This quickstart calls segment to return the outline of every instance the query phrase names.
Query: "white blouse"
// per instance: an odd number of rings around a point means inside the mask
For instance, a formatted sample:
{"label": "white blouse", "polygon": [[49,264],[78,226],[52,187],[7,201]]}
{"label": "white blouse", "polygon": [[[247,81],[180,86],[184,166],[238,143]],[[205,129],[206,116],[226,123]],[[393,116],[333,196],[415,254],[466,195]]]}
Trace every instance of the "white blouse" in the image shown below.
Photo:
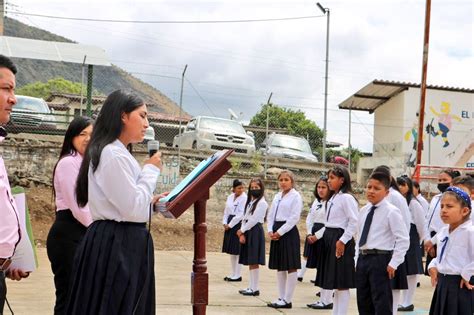
{"label": "white blouse", "polygon": [[90,164],[88,178],[89,184],[88,191],[89,207],[93,220],[108,220],[144,223],[148,221],[150,214],[150,205],[160,172],[159,168],[150,164],[146,164],[142,169],[136,160],[119,140],[115,141],[105,146],[101,153],[99,165],[94,173]]}
{"label": "white blouse", "polygon": [[268,208],[268,204],[263,196],[257,204],[253,213],[250,211],[256,199],[252,200],[248,205],[245,211],[245,214],[242,220],[242,224],[240,229],[242,233],[243,233],[251,229],[258,223],[264,223],[265,216]]}
{"label": "white blouse", "polygon": [[390,187],[388,196],[386,197],[390,203],[399,209],[401,213],[403,220],[408,231],[410,230],[411,216],[409,208],[406,199],[401,193],[394,189],[395,188]]}
{"label": "white blouse", "polygon": [[[247,194],[243,193],[235,199],[235,193],[231,193],[228,197],[226,201],[222,223],[224,224],[228,224],[230,228],[232,228],[239,223],[242,219],[244,215],[245,209],[245,205],[247,198]],[[227,223],[229,215],[234,215],[233,219],[229,223]]]}
{"label": "white blouse", "polygon": [[[319,201],[315,199],[311,207],[307,217],[306,219],[306,223],[307,233],[308,235],[312,234],[312,228],[315,222],[316,223],[320,223],[324,224],[326,220],[326,206],[327,202],[325,201]],[[323,227],[314,234],[317,238],[318,239],[322,238],[323,234],[324,234],[325,228]]]}
{"label": "white blouse", "polygon": [[[429,210],[426,217],[426,226],[428,231],[431,232],[437,232],[441,230],[445,225],[445,224],[441,219],[440,213],[441,205],[441,199],[442,195],[441,193],[436,195],[432,198],[430,205]],[[427,240],[430,236],[428,235]]]}
{"label": "white blouse", "polygon": [[[438,272],[449,275],[461,275],[463,279],[469,281],[472,276],[474,276],[474,229],[472,221],[468,220],[459,226],[449,234],[449,226],[443,227],[436,235],[438,245],[437,250],[437,256],[430,263],[429,268],[437,267]],[[444,246],[443,256],[441,258],[441,252]]]}
{"label": "white blouse", "polygon": [[289,231],[297,224],[300,219],[301,212],[303,207],[303,201],[301,196],[299,192],[293,188],[282,197],[282,192],[277,193],[272,202],[267,218],[267,228],[268,232],[272,232],[273,228],[274,222],[279,221],[285,221],[286,223],[281,226],[276,232],[281,236]]}
{"label": "white blouse", "polygon": [[409,209],[411,214],[411,224],[415,224],[418,234],[419,234],[420,242],[426,238],[429,234],[427,230],[426,231],[425,218],[425,212],[423,208],[421,203],[415,198],[412,198],[409,205]]}
{"label": "white blouse", "polygon": [[343,192],[338,193],[333,195],[329,201],[328,201],[326,213],[326,222],[325,224],[326,228],[341,228],[344,230],[344,234],[338,239],[345,244],[354,237],[357,230],[358,210],[358,203],[356,199],[351,195]]}

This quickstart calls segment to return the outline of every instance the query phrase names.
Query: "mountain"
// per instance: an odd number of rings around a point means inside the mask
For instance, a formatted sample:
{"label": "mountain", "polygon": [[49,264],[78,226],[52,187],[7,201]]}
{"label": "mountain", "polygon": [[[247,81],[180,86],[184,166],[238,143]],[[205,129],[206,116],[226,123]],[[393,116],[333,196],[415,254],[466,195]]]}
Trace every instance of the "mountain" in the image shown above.
{"label": "mountain", "polygon": [[[107,95],[113,91],[119,89],[132,90],[148,103],[153,105],[149,106],[149,110],[173,115],[179,115],[179,106],[168,97],[152,86],[135,77],[119,67],[112,64],[112,67],[94,66],[93,71],[93,88],[101,93]],[[12,58],[18,67],[17,82],[18,87],[38,81],[45,82],[52,78],[61,77],[74,82],[80,82],[82,74],[82,65],[78,64],[59,62],[54,62],[39,60]],[[41,40],[74,43],[74,41],[68,39],[38,28],[27,25],[11,18],[5,17],[4,24],[4,32],[5,36],[18,37]],[[188,113],[183,113],[183,116],[189,117]]]}

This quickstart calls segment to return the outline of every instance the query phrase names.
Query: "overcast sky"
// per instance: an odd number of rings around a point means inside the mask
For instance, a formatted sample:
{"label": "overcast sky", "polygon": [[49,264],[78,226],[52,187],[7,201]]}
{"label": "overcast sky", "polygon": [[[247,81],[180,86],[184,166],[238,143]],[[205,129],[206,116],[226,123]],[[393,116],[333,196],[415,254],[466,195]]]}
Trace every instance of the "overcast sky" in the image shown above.
{"label": "overcast sky", "polygon": [[[62,1],[8,0],[6,15],[81,43],[100,46],[105,49],[112,62],[156,87],[173,100],[179,102],[180,78],[184,65],[188,64],[184,89],[183,108],[192,115],[212,115],[228,117],[228,108],[241,115],[243,120],[248,122],[273,91],[272,102],[295,110],[300,109],[322,128],[323,124],[326,18],[316,6],[315,1],[279,0],[219,1],[139,1]],[[392,80],[419,83],[421,79],[421,66],[425,0],[345,0],[335,1],[321,0],[322,5],[331,9],[330,30],[328,121],[328,140],[348,144],[348,111],[337,110],[337,105],[374,79]],[[428,72],[428,84],[473,88],[473,2],[469,0],[432,0],[430,44]],[[100,19],[143,20],[233,20],[279,18],[318,15],[322,17],[301,20],[247,23],[183,24],[157,24],[105,23],[52,19],[14,14],[13,11],[33,14]],[[366,152],[372,152],[373,115],[362,112],[353,112],[352,125],[352,145]]]}

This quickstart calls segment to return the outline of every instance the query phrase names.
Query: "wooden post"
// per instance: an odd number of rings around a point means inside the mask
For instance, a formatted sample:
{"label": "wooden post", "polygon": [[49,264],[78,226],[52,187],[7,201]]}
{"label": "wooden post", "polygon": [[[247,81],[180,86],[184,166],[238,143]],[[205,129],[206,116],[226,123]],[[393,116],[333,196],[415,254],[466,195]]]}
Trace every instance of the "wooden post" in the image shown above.
{"label": "wooden post", "polygon": [[209,198],[209,191],[207,191],[201,198],[194,203],[194,214],[195,222],[193,227],[194,235],[194,249],[193,270],[191,278],[191,302],[193,306],[193,315],[206,315],[206,307],[208,303],[208,279],[206,253],[206,234],[207,230],[206,217],[206,203]]}

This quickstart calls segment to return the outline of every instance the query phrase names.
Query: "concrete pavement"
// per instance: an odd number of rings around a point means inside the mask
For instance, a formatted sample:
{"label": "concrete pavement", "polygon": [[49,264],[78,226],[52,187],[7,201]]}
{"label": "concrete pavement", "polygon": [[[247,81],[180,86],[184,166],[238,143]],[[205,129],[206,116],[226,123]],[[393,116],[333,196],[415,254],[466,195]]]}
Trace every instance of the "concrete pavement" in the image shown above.
{"label": "concrete pavement", "polygon": [[[293,302],[293,310],[276,310],[267,307],[265,303],[277,299],[276,272],[270,270],[266,267],[261,268],[260,279],[260,289],[261,295],[257,297],[248,297],[238,294],[238,290],[248,287],[248,269],[243,268],[243,282],[226,282],[222,279],[227,275],[230,269],[229,256],[219,253],[207,253],[209,280],[209,303],[206,314],[331,314],[331,311],[320,311],[307,308],[306,304],[316,301],[315,293],[318,289],[308,281],[315,275],[315,270],[308,270],[303,283],[298,283]],[[156,293],[156,306],[157,314],[192,314],[190,299],[190,275],[192,268],[193,253],[189,251],[155,251]],[[19,282],[7,280],[8,292],[7,297],[16,315],[47,314],[52,314],[54,305],[54,288],[53,279],[45,248],[39,248],[38,255],[40,266],[30,277]],[[421,287],[417,289],[414,300],[415,308],[414,312],[399,314],[427,314],[431,300],[433,290],[427,277],[421,276]],[[349,314],[357,314],[355,291],[351,291],[351,300]],[[6,306],[4,315],[10,314]]]}

